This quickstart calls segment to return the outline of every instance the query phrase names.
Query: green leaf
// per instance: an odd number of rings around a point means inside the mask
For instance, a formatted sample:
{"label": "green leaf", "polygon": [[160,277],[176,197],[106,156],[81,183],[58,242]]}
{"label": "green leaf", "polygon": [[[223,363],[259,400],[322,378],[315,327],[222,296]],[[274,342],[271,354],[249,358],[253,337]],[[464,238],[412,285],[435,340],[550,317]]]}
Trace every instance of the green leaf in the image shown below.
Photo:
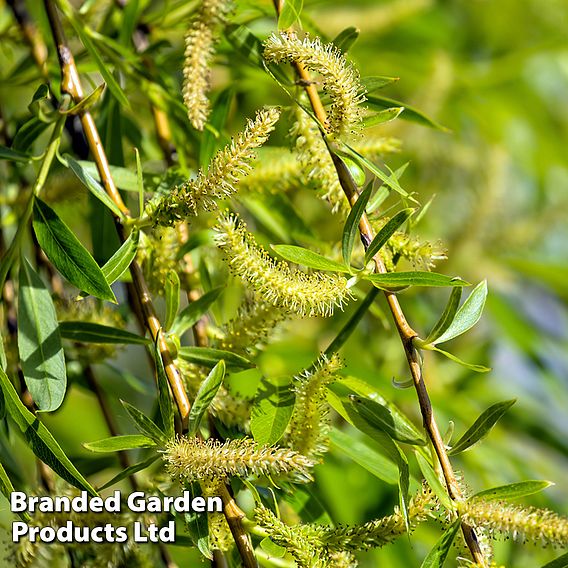
{"label": "green leaf", "polygon": [[[390,193],[388,188],[383,183],[378,189],[375,195],[369,204],[367,208],[367,212],[369,215],[376,211],[385,200],[389,197]],[[390,175],[398,181],[402,176],[406,170],[409,164],[409,161],[397,169]]]}
{"label": "green leaf", "polygon": [[188,420],[188,435],[193,436],[197,433],[201,420],[219,389],[222,384],[225,374],[226,369],[224,360],[220,360],[210,372],[205,380],[201,384],[197,393],[190,412]]}
{"label": "green leaf", "polygon": [[0,368],[0,386],[3,392],[8,412],[23,434],[29,447],[38,458],[45,463],[67,482],[81,490],[86,490],[90,495],[97,496],[96,491],[74,466],[46,427],[24,406],[10,381],[4,372]]}
{"label": "green leaf", "polygon": [[410,475],[408,462],[405,455],[395,442],[394,445],[398,453],[397,463],[399,472],[398,482],[399,498],[399,509],[402,513],[407,531],[408,533],[410,530],[410,523],[408,509],[409,495]]}
{"label": "green leaf", "polygon": [[19,128],[12,143],[12,150],[23,153],[30,149],[39,136],[51,125],[34,116]]}
{"label": "green leaf", "polygon": [[154,345],[153,355],[155,363],[158,394],[158,403],[160,414],[162,429],[165,435],[168,440],[173,438],[175,433],[174,428],[174,410],[170,393],[168,381],[163,362],[158,348],[159,334]]}
{"label": "green leaf", "polygon": [[[213,561],[213,554],[210,549],[209,538],[209,532],[207,515],[193,511],[189,513],[184,514],[186,529],[190,536],[194,546],[196,546],[203,556]],[[184,488],[191,492],[191,499],[202,495],[201,485],[197,482],[193,482]]]}
{"label": "green leaf", "polygon": [[122,329],[86,321],[63,321],[59,323],[60,334],[63,338],[74,341],[84,343],[111,344],[132,344],[145,345],[151,342],[150,340],[137,334]]}
{"label": "green leaf", "polygon": [[87,172],[81,165],[81,164],[68,154],[64,154],[63,158],[65,159],[69,167],[81,182],[88,188],[90,192],[115,214],[118,218],[123,219],[124,215],[112,199],[103,188],[100,183]]}
{"label": "green leaf", "polygon": [[399,212],[384,225],[375,237],[369,246],[365,254],[365,264],[367,264],[379,251],[388,241],[391,237],[407,219],[411,216],[415,209],[408,208]]}
{"label": "green leaf", "polygon": [[112,256],[101,268],[101,270],[108,284],[110,285],[120,278],[128,268],[134,259],[138,248],[140,234],[138,230],[133,230],[129,236],[120,247]]}
{"label": "green leaf", "polygon": [[66,393],[67,379],[65,361],[55,309],[49,292],[41,279],[23,256],[20,263],[19,281],[18,326],[18,346],[22,370],[26,384],[39,410],[47,412],[56,410],[61,404]]}
{"label": "green leaf", "polygon": [[482,373],[488,372],[492,369],[483,365],[473,364],[469,363],[462,360],[453,354],[441,349],[434,346],[427,346],[426,349],[435,351],[443,355],[453,361],[473,371]]}
{"label": "green leaf", "polygon": [[400,420],[397,413],[391,410],[390,405],[381,403],[367,398],[363,398],[355,395],[350,395],[349,398],[356,413],[366,422],[371,426],[387,433],[393,439],[405,443],[413,445],[425,445],[426,441],[423,437],[418,435],[415,427],[410,428],[407,424],[407,420]]}
{"label": "green leaf", "polygon": [[480,498],[485,501],[517,499],[518,498],[534,494],[546,489],[554,484],[553,482],[542,480],[528,480],[524,481],[513,483],[484,490],[474,494],[472,498]]}
{"label": "green leaf", "polygon": [[374,185],[370,182],[365,189],[360,195],[350,211],[344,226],[342,237],[342,253],[345,265],[349,267],[352,253],[354,247],[355,239],[359,231],[359,223],[365,211],[366,206],[369,200]]}
{"label": "green leaf", "polygon": [[344,272],[349,272],[348,268],[342,264],[326,258],[321,255],[303,247],[281,244],[283,245],[271,245],[271,247],[278,255],[291,262],[296,263],[314,269],[327,271]]}
{"label": "green leaf", "polygon": [[[14,487],[3,466],[0,462],[0,490],[5,497],[9,502],[11,493],[15,491]],[[26,511],[16,513],[25,522],[29,523],[32,520],[28,512]]]}
{"label": "green leaf", "polygon": [[275,544],[269,537],[265,537],[258,545],[267,553],[269,557],[278,558],[283,558],[287,554],[287,550],[285,547]]}
{"label": "green leaf", "polygon": [[341,31],[332,41],[335,46],[345,54],[350,48],[357,39],[360,33],[360,31],[356,28],[351,26]]}
{"label": "green leaf", "polygon": [[91,39],[83,23],[76,17],[69,3],[59,3],[60,8],[64,11],[65,15],[75,30],[85,48],[94,61],[109,90],[120,104],[128,109],[130,105],[127,97],[115,78],[108,65],[102,59],[97,49]]}
{"label": "green leaf", "polygon": [[303,5],[303,0],[284,0],[283,6],[278,19],[278,30],[286,30],[291,27],[297,22],[300,22],[300,18]]}
{"label": "green leaf", "polygon": [[224,359],[228,370],[242,370],[255,367],[256,365],[244,357],[224,350],[202,347],[183,347],[179,349],[179,356],[183,359],[190,362],[199,364],[208,367],[213,367],[222,359]]}
{"label": "green leaf", "polygon": [[363,120],[363,128],[368,128],[394,120],[406,109],[403,107],[393,107],[378,112],[372,115],[365,116]]}
{"label": "green leaf", "polygon": [[426,459],[419,451],[415,451],[415,455],[420,469],[429,486],[444,507],[449,511],[451,511],[455,509],[453,502],[444,486],[430,464]]}
{"label": "green leaf", "polygon": [[211,290],[200,297],[196,301],[192,302],[179,313],[172,325],[171,333],[180,336],[197,322],[207,311],[210,307],[217,299],[223,290],[223,287],[219,287]]}
{"label": "green leaf", "polygon": [[[400,79],[396,77],[380,76],[368,76],[362,78],[361,82],[367,94],[372,92],[383,88],[398,81]],[[406,107],[403,104],[402,107]]]}
{"label": "green leaf", "polygon": [[150,466],[157,460],[160,458],[160,454],[154,455],[147,459],[129,467],[123,470],[106,483],[98,488],[99,492],[109,487],[111,487],[120,481],[137,473],[146,469]]}
{"label": "green leaf", "polygon": [[460,303],[462,292],[462,288],[457,287],[452,289],[448,302],[441,316],[430,332],[426,339],[423,342],[427,344],[434,343],[449,327],[454,319]]}
{"label": "green leaf", "polygon": [[453,286],[454,287],[469,286],[469,283],[457,277],[451,277],[437,273],[422,271],[412,271],[408,272],[393,272],[377,274],[370,274],[362,275],[363,279],[368,280],[378,287],[387,290],[400,287],[416,286],[439,287]]}
{"label": "green leaf", "polygon": [[462,436],[456,443],[449,452],[449,455],[455,455],[469,449],[475,444],[482,440],[490,431],[498,421],[517,400],[513,399],[494,404],[488,408],[476,419],[474,423]]}
{"label": "green leaf", "polygon": [[149,437],[158,443],[164,442],[164,432],[149,418],[142,412],[124,400],[121,400],[120,402],[134,422],[137,429],[144,435]]}
{"label": "green leaf", "polygon": [[395,176],[385,174],[380,168],[346,144],[341,147],[344,148],[348,155],[352,157],[360,166],[368,169],[386,185],[404,197],[413,201],[415,201],[400,185]]}
{"label": "green leaf", "polygon": [[31,156],[29,154],[0,145],[0,160],[7,160],[15,162],[28,162],[31,160]]}
{"label": "green leaf", "polygon": [[68,110],[59,110],[59,113],[66,115],[77,115],[83,113],[87,111],[98,102],[104,90],[106,85],[103,83],[97,87],[87,96]]}
{"label": "green leaf", "polygon": [[399,472],[397,466],[380,452],[373,448],[370,440],[369,443],[357,439],[333,427],[330,433],[330,440],[332,449],[338,450],[378,478],[392,485],[397,485],[399,478]]}
{"label": "green leaf", "polygon": [[251,431],[256,442],[262,445],[270,445],[276,443],[284,434],[292,415],[294,408],[294,397],[291,390],[289,379],[285,378],[280,379],[263,377],[260,388],[254,402],[251,413]]}
{"label": "green leaf", "polygon": [[91,255],[83,246],[77,238],[50,207],[37,197],[34,202],[34,214],[33,227],[39,243],[42,249],[50,260],[63,276],[72,284],[88,293],[105,300],[117,301],[101,270]]}
{"label": "green leaf", "polygon": [[397,100],[377,95],[368,95],[365,102],[366,106],[372,109],[377,109],[377,110],[403,106],[406,110],[402,115],[403,119],[414,122],[446,132],[450,131],[445,127],[436,122],[414,107]]}
{"label": "green leaf", "polygon": [[456,314],[451,323],[443,333],[432,342],[436,344],[444,342],[454,338],[464,333],[474,326],[479,320],[484,308],[487,295],[487,282],[484,280],[476,286]]}
{"label": "green leaf", "polygon": [[206,168],[219,145],[219,138],[213,131],[221,132],[226,123],[230,108],[234,95],[234,87],[230,86],[219,93],[217,97],[208,121],[212,129],[206,129],[203,133],[199,150],[199,163],[202,168]]}
{"label": "green leaf", "polygon": [[566,553],[543,566],[541,567],[543,568],[568,568],[568,553]]}
{"label": "green leaf", "polygon": [[136,165],[136,177],[138,197],[138,206],[139,216],[142,216],[144,211],[144,184],[143,173],[140,156],[138,148],[134,148]]}
{"label": "green leaf", "polygon": [[460,520],[458,519],[447,529],[445,531],[442,536],[436,544],[430,551],[422,563],[420,568],[442,568],[455,538],[460,527]]}
{"label": "green leaf", "polygon": [[133,449],[153,447],[156,446],[156,442],[152,438],[142,435],[122,435],[82,444],[88,450],[97,453],[108,453],[128,450]]}
{"label": "green leaf", "polygon": [[165,283],[165,294],[166,312],[164,326],[164,331],[169,331],[173,324],[178,313],[180,300],[180,280],[176,271],[172,269],[167,272]]}

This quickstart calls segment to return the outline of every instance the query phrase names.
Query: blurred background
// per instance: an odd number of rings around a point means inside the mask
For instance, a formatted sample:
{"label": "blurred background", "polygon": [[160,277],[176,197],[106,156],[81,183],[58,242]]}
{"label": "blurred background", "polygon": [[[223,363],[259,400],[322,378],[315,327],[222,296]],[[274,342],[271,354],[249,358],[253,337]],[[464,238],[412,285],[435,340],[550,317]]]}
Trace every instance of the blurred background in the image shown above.
{"label": "blurred background", "polygon": [[[557,484],[526,502],[568,514],[567,474],[568,468],[568,96],[568,2],[564,0],[477,0],[305,1],[302,19],[304,26],[331,40],[347,26],[356,26],[361,34],[348,53],[363,76],[382,75],[400,78],[380,93],[420,109],[447,130],[431,128],[400,119],[376,128],[378,134],[402,139],[402,151],[384,160],[393,170],[409,162],[400,184],[423,204],[433,200],[416,233],[442,245],[449,260],[437,264],[436,271],[460,276],[473,283],[487,278],[490,293],[482,321],[471,331],[446,347],[464,360],[492,367],[490,373],[478,374],[435,354],[426,355],[425,371],[434,408],[442,432],[455,423],[455,440],[491,403],[514,398],[518,400],[484,442],[453,460],[471,492],[520,480],[547,479]],[[396,488],[339,452],[332,451],[316,472],[315,494],[334,521],[356,523],[389,513],[397,502]],[[421,424],[413,389],[395,389],[392,380],[405,381],[407,373],[398,337],[386,320],[368,316],[342,351],[346,364],[344,374],[366,380]],[[39,79],[8,6],[0,1],[1,108],[5,126],[21,120]],[[194,8],[195,2],[141,2],[141,18],[152,30],[150,50],[174,96],[179,97],[185,14]],[[351,313],[349,309],[328,321],[308,321],[289,327],[260,357],[260,369],[273,375],[295,373],[313,360]],[[226,130],[234,132],[260,104],[282,102],[282,93],[262,71],[232,67],[228,47],[223,44],[213,79],[214,95],[233,81],[237,94]],[[90,462],[79,443],[106,436],[103,420],[93,410],[93,397],[77,382],[61,411],[44,419],[64,448],[87,469]],[[131,110],[119,110],[125,143],[114,164],[133,166],[132,145],[141,147],[148,170],[163,170],[158,146],[147,139],[148,117],[136,84],[127,80],[124,87],[132,102]],[[113,364],[119,375],[107,366],[99,372],[108,390],[143,407],[153,386],[152,377],[135,347],[123,350]],[[416,537],[361,556],[361,566],[416,567],[440,535],[438,525],[420,527]],[[400,299],[414,329],[426,334],[445,305],[448,291],[405,292]],[[291,200],[299,216],[309,220],[316,233],[332,240],[341,235],[342,217],[331,217],[325,204],[293,194]],[[510,567],[539,566],[560,553],[501,539],[496,542],[496,561]],[[274,28],[269,2],[239,2],[234,21],[245,22],[262,38]],[[178,107],[171,106],[177,144],[187,163],[179,168],[195,169],[194,136]],[[93,237],[76,216],[79,194],[73,200],[58,205],[58,212],[88,240]],[[102,27],[111,25],[101,17],[109,2],[87,2],[86,16]],[[44,26],[41,3],[28,2],[30,13]],[[78,57],[83,73],[98,78],[88,58]],[[33,460],[23,454],[12,458],[26,465],[33,476]],[[225,312],[220,308],[216,317],[225,321],[233,311],[227,299]],[[111,130],[112,123],[107,106],[108,114],[97,117]],[[285,145],[285,126],[275,139]],[[266,242],[277,242],[270,231],[264,231]],[[132,427],[125,419],[121,424],[125,431]],[[52,56],[50,73],[57,76]],[[250,17],[266,15],[251,23]]]}

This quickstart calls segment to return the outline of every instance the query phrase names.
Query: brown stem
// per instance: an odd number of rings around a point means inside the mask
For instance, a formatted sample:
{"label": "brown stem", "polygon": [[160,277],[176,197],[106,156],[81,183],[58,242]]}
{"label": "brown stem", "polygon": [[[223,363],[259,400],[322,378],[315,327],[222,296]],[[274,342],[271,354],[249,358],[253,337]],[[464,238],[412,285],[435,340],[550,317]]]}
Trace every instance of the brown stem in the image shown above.
{"label": "brown stem", "polygon": [[[432,443],[439,461],[450,497],[457,501],[463,500],[463,495],[457,481],[442,438],[434,416],[430,398],[424,380],[419,355],[414,346],[412,340],[417,334],[408,323],[395,294],[385,291],[385,296],[396,327],[400,336],[417,395],[424,426]],[[300,62],[295,62],[294,67],[308,97],[313,111],[316,117],[323,125],[327,125],[327,117],[316,87],[311,80],[309,73]],[[342,188],[351,206],[358,200],[358,189],[347,167],[330,145],[326,143]],[[474,528],[466,522],[462,522],[461,526],[465,541],[475,562],[482,566],[486,565]],[[364,212],[359,225],[360,237],[366,251],[374,237],[374,232]],[[384,274],[387,270],[379,254],[373,257],[376,272]],[[275,0],[276,13],[280,12],[281,4],[280,0]]]}
{"label": "brown stem", "polygon": [[[154,341],[158,341],[158,347],[181,419],[183,428],[187,423],[190,407],[190,403],[178,370],[174,363],[165,339],[161,333],[161,325],[156,315],[155,309],[140,267],[135,260],[130,266],[133,283],[138,297],[146,326]],[[61,90],[71,96],[75,103],[80,102],[84,96],[78,73],[72,53],[67,43],[57,9],[51,0],[45,0],[45,6],[57,49],[62,76]],[[80,114],[83,129],[105,190],[126,217],[129,217],[129,213],[115,184],[111,174],[108,161],[97,129],[93,118],[88,110]],[[124,242],[124,236],[120,220],[116,219],[116,224],[120,239]]]}
{"label": "brown stem", "polygon": [[[187,421],[191,406],[179,372],[174,362],[161,329],[161,324],[157,316],[149,291],[139,264],[135,260],[130,266],[133,285],[145,324],[152,337],[157,343],[171,390],[179,411],[183,431],[187,430]],[[51,0],[44,0],[47,13],[57,50],[62,76],[62,92],[69,94],[76,104],[82,100],[83,93],[74,59],[67,43],[57,9]],[[108,161],[92,116],[87,110],[80,114],[83,128],[105,189],[127,219],[130,213],[124,203],[110,173]],[[252,546],[242,524],[243,514],[230,495],[227,488],[223,486],[221,497],[224,504],[224,512],[243,562],[244,568],[255,568],[257,564]],[[124,242],[123,228],[119,219],[115,219],[117,229],[121,241]]]}

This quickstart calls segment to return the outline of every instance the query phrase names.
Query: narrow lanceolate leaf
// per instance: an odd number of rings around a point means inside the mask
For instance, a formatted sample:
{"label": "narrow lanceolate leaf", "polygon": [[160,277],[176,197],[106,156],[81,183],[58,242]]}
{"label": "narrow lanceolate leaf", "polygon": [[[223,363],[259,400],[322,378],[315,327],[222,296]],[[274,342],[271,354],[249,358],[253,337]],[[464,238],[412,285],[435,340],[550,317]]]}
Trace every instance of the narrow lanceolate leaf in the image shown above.
{"label": "narrow lanceolate leaf", "polygon": [[363,420],[373,427],[377,428],[385,432],[392,438],[400,442],[416,445],[425,445],[426,441],[419,436],[415,428],[408,427],[406,421],[398,419],[398,413],[392,412],[389,406],[367,398],[351,395],[349,398],[355,411],[360,417]]}
{"label": "narrow lanceolate leaf", "polygon": [[180,280],[176,271],[171,269],[166,276],[165,287],[165,293],[166,313],[164,325],[164,331],[169,331],[169,330],[173,324],[178,312],[180,299]]}
{"label": "narrow lanceolate leaf", "polygon": [[469,369],[479,373],[490,372],[491,368],[481,365],[469,363],[462,360],[453,354],[432,345],[425,348],[435,351],[443,355],[453,361]]}
{"label": "narrow lanceolate leaf", "polygon": [[424,341],[426,344],[435,343],[438,338],[449,328],[453,321],[459,306],[462,293],[462,288],[457,287],[452,289],[448,302],[441,316],[427,337]]}
{"label": "narrow lanceolate leaf", "polygon": [[4,372],[0,368],[0,386],[3,392],[8,413],[22,432],[29,447],[38,458],[45,463],[67,482],[80,489],[88,491],[92,495],[97,495],[96,491],[74,466],[46,427],[22,403],[15,389]]}
{"label": "narrow lanceolate leaf", "polygon": [[385,87],[398,81],[400,79],[396,77],[380,76],[369,76],[361,78],[361,82],[367,94]]}
{"label": "narrow lanceolate leaf", "polygon": [[455,508],[446,488],[442,484],[442,483],[430,464],[422,454],[416,450],[415,455],[420,469],[429,486],[444,507],[450,511]]}
{"label": "narrow lanceolate leaf", "polygon": [[224,379],[226,369],[224,360],[220,360],[214,368],[210,372],[205,380],[201,384],[197,393],[190,412],[188,420],[188,435],[192,436],[197,433],[201,420],[219,389]]}
{"label": "narrow lanceolate leaf", "polygon": [[326,258],[308,249],[302,247],[290,245],[271,245],[271,247],[278,255],[291,262],[314,269],[327,271],[342,272],[349,272],[349,268],[335,261]]}
{"label": "narrow lanceolate leaf", "polygon": [[487,282],[482,280],[474,289],[464,303],[455,314],[455,316],[445,331],[431,342],[436,344],[444,342],[454,338],[464,333],[474,326],[479,320],[483,311],[487,295]]}
{"label": "narrow lanceolate leaf", "polygon": [[342,253],[345,265],[349,266],[352,253],[356,237],[359,233],[358,226],[372,192],[373,185],[371,181],[358,198],[348,215],[343,231],[342,238]]}
{"label": "narrow lanceolate leaf", "polygon": [[158,443],[164,441],[164,434],[158,426],[142,412],[124,400],[121,400],[121,403],[134,422],[137,429],[144,435],[152,439]]}
{"label": "narrow lanceolate leaf", "polygon": [[303,0],[286,0],[283,5],[281,12],[278,19],[278,30],[286,30],[295,24],[295,23],[300,21],[300,17],[303,6]]}
{"label": "narrow lanceolate leaf", "polygon": [[348,27],[340,32],[333,40],[332,43],[340,50],[345,54],[350,48],[357,39],[360,33],[358,29],[354,27]]}
{"label": "narrow lanceolate leaf", "polygon": [[84,343],[115,344],[138,344],[143,345],[148,344],[150,340],[142,336],[125,330],[91,322],[79,321],[64,321],[59,323],[59,328],[61,337],[74,341]]}
{"label": "narrow lanceolate leaf", "polygon": [[78,103],[68,110],[63,110],[59,109],[59,113],[67,115],[77,115],[87,111],[98,102],[104,90],[106,85],[102,83],[92,91],[89,95],[84,98]]}
{"label": "narrow lanceolate leaf", "polygon": [[131,466],[123,470],[102,486],[98,487],[99,491],[101,491],[109,487],[111,487],[120,481],[137,473],[146,469],[161,457],[159,453],[158,455],[154,455],[144,461]]}
{"label": "narrow lanceolate leaf", "polygon": [[98,453],[107,453],[142,448],[146,448],[156,446],[155,442],[152,438],[142,435],[122,435],[87,443],[83,443],[83,445],[87,450]]}
{"label": "narrow lanceolate leaf", "polygon": [[86,186],[89,191],[107,207],[119,218],[123,218],[124,216],[118,207],[96,179],[91,176],[81,165],[68,154],[64,154],[64,157],[69,167],[81,182]]}
{"label": "narrow lanceolate leaf", "polygon": [[474,423],[455,444],[450,451],[448,455],[455,455],[468,449],[481,440],[487,435],[497,422],[516,401],[516,399],[495,403],[487,409],[478,417]]}
{"label": "narrow lanceolate leaf", "polygon": [[139,230],[133,230],[129,236],[116,252],[112,256],[101,268],[101,270],[108,284],[110,285],[120,278],[128,268],[136,256],[139,240]]}
{"label": "narrow lanceolate leaf", "polygon": [[0,145],[0,160],[6,160],[24,162],[29,162],[31,159],[31,155]]}
{"label": "narrow lanceolate leaf", "polygon": [[372,115],[368,116],[363,119],[363,127],[368,128],[384,123],[391,121],[397,118],[405,109],[404,107],[393,107],[378,112]]}
{"label": "narrow lanceolate leaf", "polygon": [[241,370],[253,368],[256,365],[246,358],[228,351],[218,349],[201,347],[183,347],[179,349],[179,357],[187,361],[209,367],[213,367],[222,359],[224,359],[228,370]]}
{"label": "narrow lanceolate leaf", "polygon": [[527,480],[525,481],[518,482],[496,487],[478,492],[472,497],[481,498],[486,501],[515,499],[537,493],[555,484],[545,480]]}
{"label": "narrow lanceolate leaf", "polygon": [[180,336],[197,322],[207,311],[212,304],[217,300],[223,289],[221,286],[208,292],[195,301],[191,303],[178,314],[172,326],[172,333],[176,335]]}
{"label": "narrow lanceolate leaf", "polygon": [[34,214],[33,227],[39,243],[42,249],[59,272],[72,284],[81,290],[99,298],[116,302],[116,299],[103,273],[93,258],[76,237],[51,208],[37,197],[34,202]]}
{"label": "narrow lanceolate leaf", "polygon": [[431,550],[421,565],[421,568],[442,568],[450,550],[455,537],[460,527],[460,520],[458,519],[446,530],[440,539]]}
{"label": "narrow lanceolate leaf", "polygon": [[41,411],[54,411],[61,405],[66,391],[67,381],[65,361],[55,310],[50,294],[41,279],[24,257],[22,257],[19,276],[18,329],[18,348],[25,381],[34,401]]}
{"label": "narrow lanceolate leaf", "polygon": [[414,286],[437,287],[448,287],[446,286],[459,287],[468,286],[469,283],[457,277],[451,277],[437,273],[421,271],[411,271],[409,272],[392,272],[381,274],[372,274],[364,275],[361,277],[371,282],[376,286],[387,290],[400,287]]}
{"label": "narrow lanceolate leaf", "polygon": [[[7,500],[10,500],[11,493],[15,491],[14,487],[5,470],[2,464],[0,462],[0,490]],[[23,512],[17,512],[18,516],[25,522],[29,523],[31,519],[30,515],[25,511]]]}
{"label": "narrow lanceolate leaf", "polygon": [[541,567],[542,568],[568,568],[568,553],[566,553],[561,556],[548,563]]}
{"label": "narrow lanceolate leaf", "polygon": [[154,346],[153,355],[155,363],[158,394],[158,403],[161,421],[161,428],[165,434],[165,438],[169,440],[173,438],[175,433],[174,428],[174,410],[169,388],[168,380],[165,371],[163,361],[158,348],[159,335]]}
{"label": "narrow lanceolate leaf", "polygon": [[411,215],[415,210],[410,208],[402,210],[398,213],[384,225],[375,237],[369,246],[365,254],[365,264],[367,264],[380,250],[388,241],[390,238]]}
{"label": "narrow lanceolate leaf", "polygon": [[395,176],[388,175],[372,162],[347,145],[343,145],[349,156],[353,158],[362,168],[367,168],[386,185],[404,197],[413,201],[415,201],[400,185]]}
{"label": "narrow lanceolate leaf", "polygon": [[251,431],[256,442],[262,445],[270,445],[276,443],[283,435],[291,418],[294,407],[294,398],[291,392],[290,381],[264,378],[254,403],[251,414]]}

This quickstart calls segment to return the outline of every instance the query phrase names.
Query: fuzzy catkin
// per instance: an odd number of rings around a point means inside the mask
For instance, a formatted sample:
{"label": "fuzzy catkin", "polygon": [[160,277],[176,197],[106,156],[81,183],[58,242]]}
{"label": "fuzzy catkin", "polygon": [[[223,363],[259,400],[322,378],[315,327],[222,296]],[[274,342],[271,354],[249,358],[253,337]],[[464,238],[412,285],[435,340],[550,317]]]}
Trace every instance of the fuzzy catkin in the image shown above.
{"label": "fuzzy catkin", "polygon": [[326,400],[326,388],[335,378],[335,374],[343,365],[338,355],[334,354],[331,358],[321,357],[314,369],[309,370],[294,378],[293,387],[295,394],[295,402],[293,414],[289,424],[288,445],[294,450],[314,460],[321,460],[321,456],[327,451],[329,443],[328,435],[329,429],[328,406]]}
{"label": "fuzzy catkin", "polygon": [[163,458],[166,463],[166,468],[171,477],[184,483],[196,480],[216,478],[239,475],[239,476],[256,475],[254,476],[292,474],[297,481],[308,481],[312,479],[310,472],[313,462],[291,450],[272,446],[259,446],[251,438],[233,439],[222,442],[215,440],[204,441],[197,438],[188,438],[184,437],[171,441],[164,451]]}
{"label": "fuzzy catkin", "polygon": [[302,63],[309,70],[319,73],[323,79],[323,90],[330,95],[332,103],[328,113],[326,128],[327,132],[342,137],[350,135],[361,127],[361,110],[360,105],[365,99],[357,70],[347,62],[343,54],[332,43],[323,45],[318,37],[312,38],[307,36],[303,39],[298,38],[295,34],[282,32],[278,35],[274,34],[265,41],[264,57],[269,61],[277,63],[286,62]]}
{"label": "fuzzy catkin", "polygon": [[280,115],[280,110],[275,107],[267,107],[258,111],[254,120],[248,120],[245,129],[234,138],[229,145],[215,154],[206,172],[200,170],[196,178],[174,188],[155,203],[150,203],[146,213],[155,225],[167,226],[197,215],[201,211],[214,209],[218,200],[227,198],[236,193],[239,181],[253,169],[251,163],[255,157],[254,150],[266,142]]}
{"label": "fuzzy catkin", "polygon": [[339,275],[320,272],[305,273],[298,270],[293,271],[286,262],[277,262],[256,242],[253,235],[247,232],[246,227],[235,215],[225,214],[220,216],[216,229],[215,243],[223,250],[232,271],[268,303],[301,316],[331,316],[335,307],[342,307],[350,296],[346,279]]}
{"label": "fuzzy catkin", "polygon": [[215,54],[215,45],[217,41],[217,30],[232,6],[232,2],[225,0],[202,0],[201,5],[185,36],[185,57],[183,71],[183,99],[188,111],[188,117],[193,127],[202,131],[210,111],[210,105],[207,95],[209,88],[211,71],[210,66]]}
{"label": "fuzzy catkin", "polygon": [[568,546],[568,518],[546,509],[513,505],[502,501],[486,501],[482,499],[473,498],[468,501],[460,504],[461,512],[464,518],[476,526],[481,526],[495,532],[510,534],[515,538],[542,544],[564,547]]}

